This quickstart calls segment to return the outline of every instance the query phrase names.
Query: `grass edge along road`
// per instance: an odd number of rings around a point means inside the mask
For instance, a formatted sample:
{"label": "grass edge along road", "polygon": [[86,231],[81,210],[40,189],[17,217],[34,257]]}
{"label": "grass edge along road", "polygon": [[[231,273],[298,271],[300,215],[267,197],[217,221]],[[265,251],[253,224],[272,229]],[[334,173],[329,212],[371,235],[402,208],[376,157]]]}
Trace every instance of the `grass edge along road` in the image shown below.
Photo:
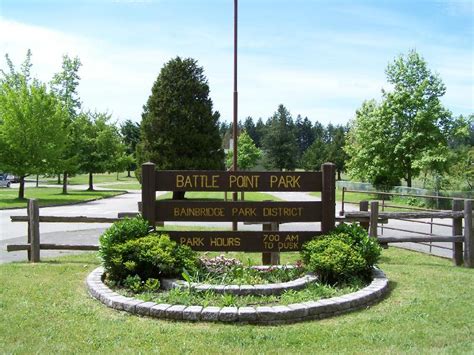
{"label": "grass edge along road", "polygon": [[99,199],[112,197],[126,193],[126,191],[118,190],[96,190],[92,191],[78,190],[69,190],[67,195],[62,194],[62,188],[40,187],[29,187],[25,189],[25,200],[20,200],[17,198],[18,194],[18,190],[14,189],[0,189],[0,209],[25,208],[27,204],[27,199],[32,198],[38,199],[40,207],[48,206],[67,205],[96,200]]}
{"label": "grass edge along road", "polygon": [[[110,309],[88,296],[84,282],[86,276],[100,264],[95,253],[91,253],[48,260],[39,264],[13,263],[0,265],[0,341],[3,351],[9,353],[102,353],[123,352],[204,353],[433,353],[472,353],[474,349],[474,334],[472,324],[474,317],[474,270],[452,266],[451,261],[391,247],[383,252],[380,268],[389,276],[391,292],[388,297],[370,308],[328,319],[280,326],[264,326],[174,322],[134,316]],[[297,253],[284,253],[284,262],[300,258]]]}
{"label": "grass edge along road", "polygon": [[[92,191],[80,190],[74,190],[70,189],[67,195],[62,195],[62,188],[46,187],[41,187],[37,188],[29,187],[25,190],[25,198],[37,198],[41,207],[51,206],[64,205],[86,202],[99,199],[113,197],[127,192],[120,190],[96,190]],[[0,209],[25,208],[27,204],[26,200],[17,199],[18,191],[14,189],[6,189],[0,189]],[[186,194],[186,198],[203,199],[224,199],[224,193],[216,192],[190,192]],[[244,195],[247,201],[279,200],[278,198],[268,194],[256,192],[249,192]],[[171,198],[171,192],[160,196],[159,199]],[[230,199],[232,194],[228,194]]]}

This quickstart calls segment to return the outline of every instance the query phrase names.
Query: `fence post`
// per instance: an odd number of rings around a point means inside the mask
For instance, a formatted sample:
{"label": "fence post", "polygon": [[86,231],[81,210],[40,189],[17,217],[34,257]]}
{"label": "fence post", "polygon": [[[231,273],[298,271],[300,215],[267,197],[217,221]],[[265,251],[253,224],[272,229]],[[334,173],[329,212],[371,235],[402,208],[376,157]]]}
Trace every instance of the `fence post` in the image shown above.
{"label": "fence post", "polygon": [[[280,263],[280,252],[263,252],[262,255],[262,264],[265,265],[279,265]],[[268,222],[270,223],[266,223],[262,224],[262,230],[265,231],[279,231],[279,223],[277,222]]]}
{"label": "fence post", "polygon": [[156,179],[155,164],[150,162],[142,164],[142,215],[145,220],[153,227],[155,226],[156,218],[155,214],[156,208]]}
{"label": "fence post", "polygon": [[322,177],[322,190],[321,194],[322,208],[322,213],[321,230],[323,234],[327,233],[332,230],[335,226],[336,209],[335,192],[335,165],[332,163],[325,163],[321,165]]}
{"label": "fence post", "polygon": [[370,223],[369,235],[370,237],[377,238],[377,227],[378,223],[379,207],[379,202],[377,201],[371,201],[370,204],[370,218],[369,225]]}
{"label": "fence post", "polygon": [[465,236],[464,245],[464,265],[469,268],[474,268],[474,226],[472,206],[472,200],[464,200],[464,238]]}
{"label": "fence post", "polygon": [[339,213],[340,216],[343,216],[345,211],[344,212],[345,197],[345,193],[346,187],[342,187],[342,191],[341,204],[341,209]]}
{"label": "fence post", "polygon": [[[360,201],[359,204],[359,211],[363,211],[367,212],[368,210],[368,205],[369,207],[368,201]],[[360,222],[360,224],[364,229],[368,231],[369,227],[369,222]]]}
{"label": "fence post", "polygon": [[[452,244],[453,252],[452,256],[453,264],[460,267],[463,263],[463,242],[454,242]],[[462,235],[462,217],[460,218],[453,218],[452,223],[452,235],[454,236],[458,235]],[[462,211],[464,206],[463,205],[463,200],[459,199],[453,199],[453,203],[452,208],[453,211]]]}
{"label": "fence post", "polygon": [[28,216],[28,220],[30,243],[30,252],[31,262],[40,262],[40,242],[39,219],[39,207],[37,199],[29,199],[28,202],[27,212]]}

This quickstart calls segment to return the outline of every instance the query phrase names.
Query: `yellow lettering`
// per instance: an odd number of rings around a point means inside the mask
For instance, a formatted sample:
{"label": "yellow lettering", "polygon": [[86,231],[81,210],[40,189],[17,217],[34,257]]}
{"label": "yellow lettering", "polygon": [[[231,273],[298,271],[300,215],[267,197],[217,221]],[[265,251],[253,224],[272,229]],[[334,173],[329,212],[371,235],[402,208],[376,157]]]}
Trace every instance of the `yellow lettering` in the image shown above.
{"label": "yellow lettering", "polygon": [[288,234],[285,239],[285,242],[290,242],[288,241],[297,242],[299,241],[299,236],[298,234],[292,235],[294,234]]}
{"label": "yellow lettering", "polygon": [[212,175],[212,183],[210,187],[214,188],[218,188],[219,187],[217,182],[218,182],[219,175]]}
{"label": "yellow lettering", "polygon": [[276,184],[278,180],[278,177],[274,175],[271,175],[270,178],[270,187],[273,188],[274,186],[274,184]]}
{"label": "yellow lettering", "polygon": [[183,187],[184,181],[184,176],[182,175],[176,175],[176,187],[179,188]]}

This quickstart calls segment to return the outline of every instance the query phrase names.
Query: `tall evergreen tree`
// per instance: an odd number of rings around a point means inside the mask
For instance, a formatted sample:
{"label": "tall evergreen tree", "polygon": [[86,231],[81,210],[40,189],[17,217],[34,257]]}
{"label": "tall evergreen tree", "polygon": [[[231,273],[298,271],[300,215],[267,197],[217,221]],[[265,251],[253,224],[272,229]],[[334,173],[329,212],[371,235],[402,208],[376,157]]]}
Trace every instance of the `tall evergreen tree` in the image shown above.
{"label": "tall evergreen tree", "polygon": [[304,153],[311,145],[315,141],[315,136],[312,125],[311,121],[306,117],[303,119],[299,114],[295,122],[296,129],[296,133],[298,145],[298,157],[300,160]]}
{"label": "tall evergreen tree", "polygon": [[326,160],[335,164],[337,173],[337,179],[341,181],[341,174],[345,168],[345,163],[348,158],[347,154],[344,150],[345,142],[345,137],[347,132],[347,128],[341,125],[331,126],[330,130],[328,124],[328,130],[329,142],[326,143],[326,150],[325,158]]}
{"label": "tall evergreen tree", "polygon": [[250,116],[246,118],[242,127],[244,131],[248,134],[254,143],[257,147],[260,146],[260,136],[258,131],[252,118]]}
{"label": "tall evergreen tree", "polygon": [[267,130],[263,140],[263,148],[266,154],[266,163],[269,168],[276,168],[280,170],[293,170],[296,168],[297,158],[297,144],[293,120],[290,113],[283,105],[279,105],[278,109],[269,120],[267,126]]}
{"label": "tall evergreen tree", "polygon": [[265,134],[266,128],[266,126],[261,117],[260,117],[255,125],[256,138],[254,141],[257,148],[262,148],[263,144],[263,138]]}
{"label": "tall evergreen tree", "polygon": [[122,138],[124,144],[126,148],[125,152],[128,157],[123,157],[122,160],[126,169],[128,173],[129,178],[131,170],[135,170],[137,168],[135,155],[136,147],[140,140],[140,124],[127,119],[120,127],[120,131]]}
{"label": "tall evergreen tree", "polygon": [[[154,162],[158,169],[224,169],[224,154],[221,144],[221,138],[219,132],[219,113],[213,110],[213,104],[209,95],[210,89],[202,67],[198,66],[197,61],[191,58],[183,59],[176,57],[164,65],[152,88],[152,92],[144,108],[141,126],[141,142],[137,151],[139,164],[148,161]],[[174,198],[184,198],[184,193],[174,192]]]}

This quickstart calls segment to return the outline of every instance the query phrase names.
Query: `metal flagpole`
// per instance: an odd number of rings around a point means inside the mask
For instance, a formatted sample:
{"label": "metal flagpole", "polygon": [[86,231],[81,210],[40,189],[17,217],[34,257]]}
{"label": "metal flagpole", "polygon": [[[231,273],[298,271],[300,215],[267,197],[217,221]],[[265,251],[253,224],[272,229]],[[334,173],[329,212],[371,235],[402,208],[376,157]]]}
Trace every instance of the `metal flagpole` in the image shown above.
{"label": "metal flagpole", "polygon": [[[238,0],[234,0],[234,80],[233,103],[233,170],[235,173],[238,169],[237,162],[237,157],[238,151],[237,146],[238,126],[237,128],[238,120],[237,118],[238,114],[238,102],[237,79],[237,47],[238,29],[237,25],[238,15]],[[237,222],[233,222],[232,227],[233,230],[238,230]],[[233,192],[233,196],[232,200],[237,202],[237,192]]]}

